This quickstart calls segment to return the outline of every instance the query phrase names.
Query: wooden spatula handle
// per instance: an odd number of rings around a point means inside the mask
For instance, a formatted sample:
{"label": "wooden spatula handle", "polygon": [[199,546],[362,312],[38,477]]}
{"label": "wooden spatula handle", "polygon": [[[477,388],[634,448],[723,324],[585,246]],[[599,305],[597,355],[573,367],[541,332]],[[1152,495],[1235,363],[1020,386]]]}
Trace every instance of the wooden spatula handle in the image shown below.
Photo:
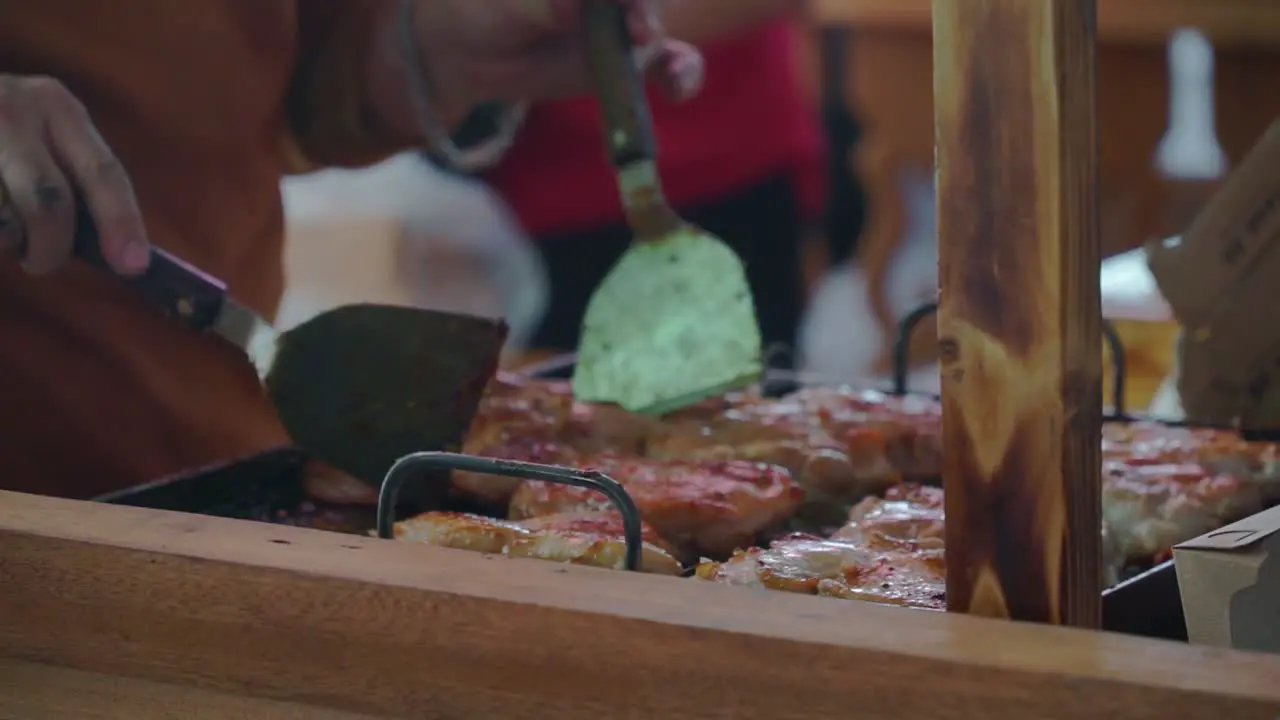
{"label": "wooden spatula handle", "polygon": [[[97,226],[83,199],[77,196],[75,200],[75,221],[73,249],[76,258],[97,269],[115,276],[138,293],[141,299],[158,311],[194,329],[202,331],[211,329],[217,321],[227,298],[226,286],[222,282],[159,248],[152,247],[148,270],[137,277],[119,277],[101,252]],[[6,189],[0,182],[0,210],[11,203]],[[14,218],[20,220],[16,213],[9,213]]]}
{"label": "wooden spatula handle", "polygon": [[656,152],[651,119],[641,74],[635,62],[625,10],[614,0],[589,0],[585,5],[585,32],[588,55],[596,93],[604,119],[607,149],[614,166],[622,167],[638,161],[655,159]]}
{"label": "wooden spatula handle", "polygon": [[[138,293],[143,300],[160,312],[194,329],[202,331],[210,329],[217,321],[227,296],[225,284],[163,250],[152,246],[149,268],[139,276],[119,279]],[[93,267],[115,275],[102,254],[96,224],[83,202],[77,202],[74,248],[75,256]]]}

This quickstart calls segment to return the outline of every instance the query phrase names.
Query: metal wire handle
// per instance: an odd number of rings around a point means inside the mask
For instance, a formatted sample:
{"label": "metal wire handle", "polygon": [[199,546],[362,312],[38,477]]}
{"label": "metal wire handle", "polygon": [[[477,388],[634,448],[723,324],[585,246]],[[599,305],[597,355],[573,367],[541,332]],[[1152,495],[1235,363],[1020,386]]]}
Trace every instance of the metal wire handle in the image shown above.
{"label": "metal wire handle", "polygon": [[[908,380],[910,345],[910,338],[916,326],[926,317],[936,314],[939,304],[935,301],[930,301],[918,307],[910,313],[900,322],[892,349],[893,395],[908,395]],[[1125,410],[1125,382],[1127,375],[1127,365],[1124,344],[1113,324],[1104,318],[1101,324],[1103,338],[1110,350],[1112,377],[1112,406],[1115,419],[1128,417]]]}
{"label": "metal wire handle", "polygon": [[624,564],[627,570],[638,571],[642,544],[641,519],[635,503],[620,483],[599,471],[574,469],[563,467],[442,452],[420,452],[401,458],[390,468],[381,485],[377,514],[377,533],[380,538],[393,540],[396,505],[401,489],[408,479],[421,477],[431,470],[456,470],[498,476],[541,481],[593,490],[604,494],[621,514],[625,544]]}

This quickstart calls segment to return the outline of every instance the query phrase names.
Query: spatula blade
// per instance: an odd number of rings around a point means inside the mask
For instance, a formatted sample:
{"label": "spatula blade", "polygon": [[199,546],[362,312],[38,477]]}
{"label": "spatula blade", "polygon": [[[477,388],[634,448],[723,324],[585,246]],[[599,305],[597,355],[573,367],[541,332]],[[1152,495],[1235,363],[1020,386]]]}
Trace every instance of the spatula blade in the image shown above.
{"label": "spatula blade", "polygon": [[274,363],[279,341],[278,333],[272,324],[248,308],[227,297],[211,329],[216,334],[242,349],[261,377],[265,377]]}
{"label": "spatula blade", "polygon": [[632,412],[662,414],[758,380],[763,369],[760,335],[751,293],[740,257],[721,241],[688,225],[664,238],[635,244],[619,261],[589,301],[573,384],[575,396],[583,401],[615,403]]}
{"label": "spatula blade", "polygon": [[376,305],[354,305],[328,311],[279,336],[273,363],[263,379],[281,418],[295,443],[331,466],[376,485],[396,460],[419,451],[458,451],[487,383],[496,371],[506,332],[504,322],[449,313]]}

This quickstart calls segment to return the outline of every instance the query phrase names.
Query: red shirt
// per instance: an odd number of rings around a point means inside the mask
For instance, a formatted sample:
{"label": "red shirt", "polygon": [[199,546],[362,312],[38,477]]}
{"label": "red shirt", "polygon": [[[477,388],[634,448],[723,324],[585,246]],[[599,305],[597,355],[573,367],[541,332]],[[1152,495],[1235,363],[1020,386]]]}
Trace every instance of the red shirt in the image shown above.
{"label": "red shirt", "polygon": [[[677,104],[650,92],[662,177],[670,200],[678,207],[711,200],[783,172],[793,177],[799,201],[807,212],[818,213],[825,199],[823,141],[816,104],[800,81],[800,29],[787,19],[780,19],[738,36],[703,47],[707,73],[703,91],[693,100]],[[500,165],[488,174],[488,180],[507,199],[527,231],[535,235],[580,231],[621,221],[623,214],[614,176],[605,154],[598,109],[593,99],[583,98],[541,104],[532,110],[518,139]]]}

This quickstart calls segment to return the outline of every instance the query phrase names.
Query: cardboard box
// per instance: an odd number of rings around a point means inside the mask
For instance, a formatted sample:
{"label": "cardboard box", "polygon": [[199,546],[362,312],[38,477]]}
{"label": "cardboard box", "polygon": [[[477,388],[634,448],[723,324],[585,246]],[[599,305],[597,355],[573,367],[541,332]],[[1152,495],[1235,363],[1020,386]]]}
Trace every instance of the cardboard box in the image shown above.
{"label": "cardboard box", "polygon": [[1267,652],[1280,653],[1280,506],[1181,544],[1173,548],[1176,571],[1190,643]]}

